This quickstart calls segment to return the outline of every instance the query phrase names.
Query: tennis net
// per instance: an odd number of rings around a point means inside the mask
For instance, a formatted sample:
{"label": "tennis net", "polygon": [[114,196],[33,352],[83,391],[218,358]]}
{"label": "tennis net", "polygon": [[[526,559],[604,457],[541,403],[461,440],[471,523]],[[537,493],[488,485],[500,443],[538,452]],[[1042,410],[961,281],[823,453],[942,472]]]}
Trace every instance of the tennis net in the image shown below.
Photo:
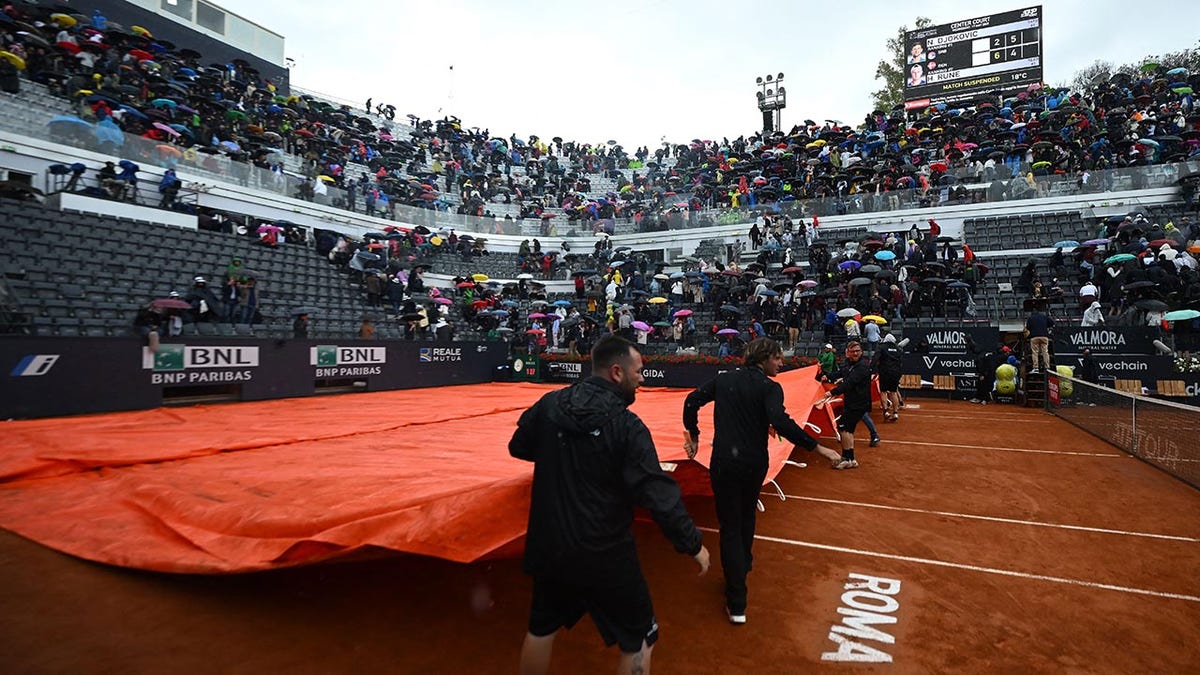
{"label": "tennis net", "polygon": [[1195,487],[1200,487],[1200,408],[1119,391],[1066,376],[1050,373],[1047,378],[1046,406],[1048,411],[1061,418]]}

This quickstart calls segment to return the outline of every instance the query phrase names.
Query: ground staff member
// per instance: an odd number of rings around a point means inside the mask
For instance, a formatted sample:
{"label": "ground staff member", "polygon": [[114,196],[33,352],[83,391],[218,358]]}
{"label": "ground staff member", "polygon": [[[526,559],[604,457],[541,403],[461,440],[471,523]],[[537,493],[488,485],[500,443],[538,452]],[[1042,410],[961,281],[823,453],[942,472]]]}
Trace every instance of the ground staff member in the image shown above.
{"label": "ground staff member", "polygon": [[745,349],[743,368],[720,374],[688,395],[684,405],[685,449],[690,457],[695,455],[699,439],[698,412],[707,403],[714,401],[714,434],[710,476],[720,528],[721,561],[726,585],[727,612],[732,623],[743,624],[746,620],[747,594],[746,577],[752,566],[752,550],[758,497],[768,469],[768,427],[772,427],[785,439],[808,450],[816,449],[833,462],[841,459],[834,450],[822,447],[796,424],[785,411],[782,386],[770,379],[777,375],[782,364],[782,351],[778,343],[768,338],[754,339]]}
{"label": "ground staff member", "polygon": [[843,410],[838,422],[838,429],[842,448],[841,459],[833,468],[840,469],[848,469],[859,468],[854,453],[854,431],[859,421],[868,414],[871,406],[871,368],[862,357],[862,348],[860,342],[852,340],[846,344],[845,353],[846,360],[841,370],[836,385],[817,403],[818,407],[825,405],[834,396],[843,395]]}
{"label": "ground staff member", "polygon": [[902,372],[902,359],[903,351],[897,343],[894,335],[890,333],[883,338],[876,359],[876,370],[879,376],[880,388],[883,401],[885,420],[898,421],[900,399],[898,390]]}
{"label": "ground staff member", "polygon": [[642,357],[631,342],[610,334],[597,342],[591,353],[592,376],[570,387],[547,394],[521,416],[509,445],[510,455],[535,463],[529,520],[523,567],[534,578],[530,623],[521,654],[521,673],[545,673],[549,667],[554,637],[559,627],[572,627],[587,611],[608,645],[618,644],[621,651],[619,673],[649,673],[651,650],[659,634],[647,585],[642,574],[631,529],[635,506],[645,506],[678,551],[693,557],[704,575],[709,565],[709,554],[692,519],[682,504],[678,485],[662,471],[648,428],[628,409],[642,380]]}

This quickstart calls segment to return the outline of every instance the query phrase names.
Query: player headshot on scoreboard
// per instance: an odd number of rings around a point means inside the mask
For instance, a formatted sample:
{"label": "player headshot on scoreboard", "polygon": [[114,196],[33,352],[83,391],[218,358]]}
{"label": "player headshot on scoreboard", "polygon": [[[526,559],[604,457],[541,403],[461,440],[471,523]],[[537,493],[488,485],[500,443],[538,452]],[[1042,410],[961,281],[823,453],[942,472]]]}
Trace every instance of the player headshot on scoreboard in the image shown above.
{"label": "player headshot on scoreboard", "polygon": [[917,86],[926,84],[926,79],[924,69],[921,65],[912,65],[909,72],[910,74],[907,84],[910,86]]}
{"label": "player headshot on scoreboard", "polygon": [[910,54],[907,58],[907,63],[910,65],[926,62],[926,56],[924,50],[923,44],[918,42],[913,44],[911,47]]}

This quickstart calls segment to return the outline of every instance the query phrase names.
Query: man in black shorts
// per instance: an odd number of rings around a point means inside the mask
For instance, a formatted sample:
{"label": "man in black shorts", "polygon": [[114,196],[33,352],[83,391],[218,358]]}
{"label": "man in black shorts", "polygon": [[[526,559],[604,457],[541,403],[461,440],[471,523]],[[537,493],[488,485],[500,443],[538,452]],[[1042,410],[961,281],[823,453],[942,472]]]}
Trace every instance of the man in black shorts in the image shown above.
{"label": "man in black shorts", "polygon": [[599,340],[591,352],[592,376],[568,388],[548,393],[522,414],[508,448],[512,456],[535,463],[523,569],[534,578],[530,622],[521,653],[521,674],[545,673],[549,669],[555,633],[562,627],[571,627],[589,612],[607,645],[618,644],[621,651],[619,673],[649,673],[651,650],[659,635],[648,588],[641,571],[631,527],[635,506],[645,507],[678,551],[693,557],[704,575],[709,566],[709,553],[682,502],[678,485],[662,470],[650,433],[640,418],[628,410],[642,381],[642,357],[631,342],[611,334]]}
{"label": "man in black shorts", "polygon": [[838,424],[842,453],[842,460],[833,467],[837,469],[853,469],[859,467],[854,454],[854,431],[860,420],[869,412],[871,405],[871,368],[862,357],[862,346],[858,341],[852,340],[847,343],[845,350],[845,363],[839,373],[836,386],[831,390],[817,403],[817,408],[825,405],[834,396],[843,395],[843,408]]}
{"label": "man in black shorts", "polygon": [[883,407],[885,415],[885,421],[898,421],[898,417],[900,401],[898,390],[902,372],[902,357],[903,351],[897,343],[894,335],[890,333],[883,338],[876,356],[875,370],[878,374]]}

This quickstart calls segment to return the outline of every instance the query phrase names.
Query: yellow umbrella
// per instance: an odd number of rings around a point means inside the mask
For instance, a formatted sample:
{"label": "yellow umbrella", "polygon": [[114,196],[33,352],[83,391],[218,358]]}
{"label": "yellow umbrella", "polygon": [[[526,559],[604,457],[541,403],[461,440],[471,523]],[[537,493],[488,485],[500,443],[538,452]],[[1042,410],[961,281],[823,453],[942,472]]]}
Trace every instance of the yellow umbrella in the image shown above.
{"label": "yellow umbrella", "polygon": [[480,273],[472,274],[472,279],[477,282],[486,282],[490,280],[489,276],[485,274]]}
{"label": "yellow umbrella", "polygon": [[50,20],[62,27],[67,28],[73,27],[78,23],[76,19],[68,14],[60,13],[55,13],[50,15]]}
{"label": "yellow umbrella", "polygon": [[659,296],[649,298],[648,302],[652,304],[662,304],[668,302],[667,298]]}
{"label": "yellow umbrella", "polygon": [[24,70],[26,67],[25,61],[19,56],[11,52],[0,50],[0,58],[8,60],[17,70]]}
{"label": "yellow umbrella", "polygon": [[77,91],[73,95],[77,97],[94,95],[92,94],[96,93],[93,90],[85,89],[81,89]]}
{"label": "yellow umbrella", "polygon": [[130,27],[130,31],[140,36],[145,38],[152,39],[153,37],[150,31],[147,29],[138,25],[134,25]]}
{"label": "yellow umbrella", "polygon": [[320,175],[316,178],[326,183],[334,183],[337,181],[333,177],[326,175]]}
{"label": "yellow umbrella", "polygon": [[430,239],[430,243],[435,246],[440,246],[443,242],[441,237],[435,235]]}
{"label": "yellow umbrella", "polygon": [[877,315],[867,315],[862,318],[862,321],[868,322],[872,322],[881,325],[889,323],[885,318]]}

